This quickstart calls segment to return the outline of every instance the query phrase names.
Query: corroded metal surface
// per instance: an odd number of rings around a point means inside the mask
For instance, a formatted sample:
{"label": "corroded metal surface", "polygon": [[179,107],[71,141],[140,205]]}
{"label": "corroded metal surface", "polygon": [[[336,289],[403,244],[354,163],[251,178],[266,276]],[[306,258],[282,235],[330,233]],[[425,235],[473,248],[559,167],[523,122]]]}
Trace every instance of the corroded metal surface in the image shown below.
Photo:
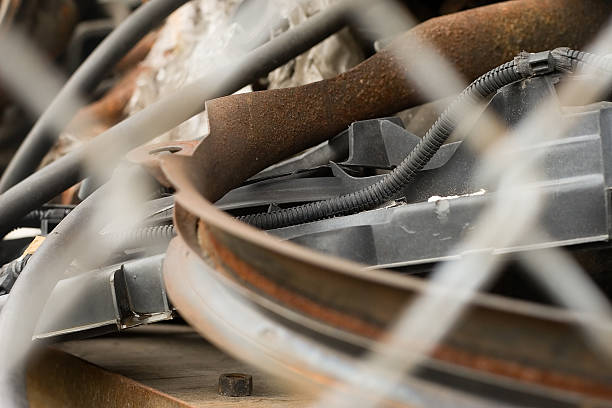
{"label": "corroded metal surface", "polygon": [[[411,69],[410,59],[419,58],[426,43],[433,45],[466,80],[471,80],[497,66],[510,60],[522,50],[539,51],[564,46],[580,49],[594,36],[606,21],[612,10],[612,3],[604,0],[520,0],[491,5],[428,20],[401,36],[386,49],[370,58],[351,70],[335,78],[299,87],[233,95],[208,101],[206,105],[210,124],[210,133],[219,139],[214,148],[216,152],[226,150],[223,156],[243,163],[242,171],[224,175],[233,186],[245,179],[245,173],[252,174],[279,160],[336,135],[354,121],[389,115],[424,101],[417,86],[407,80],[406,71]],[[396,55],[406,55],[407,67],[400,63]],[[430,75],[432,83],[439,80],[435,75]],[[223,167],[224,163],[217,161],[216,166]],[[449,94],[459,90],[448,89]]]}
{"label": "corroded metal surface", "polygon": [[231,397],[241,397],[250,396],[253,391],[253,380],[251,375],[240,373],[228,373],[219,375],[218,392],[221,395]]}
{"label": "corroded metal surface", "polygon": [[[181,294],[181,303],[187,320],[212,342],[240,359],[294,383],[302,392],[319,393],[332,387],[339,393],[350,392],[353,396],[358,395],[361,403],[387,407],[412,406],[439,407],[444,406],[479,408],[490,408],[498,405],[485,402],[478,396],[468,396],[445,387],[414,379],[406,381],[394,382],[393,390],[381,401],[377,393],[362,389],[344,389],[343,383],[358,367],[360,358],[330,347],[317,339],[308,338],[299,332],[303,327],[290,325],[258,307],[257,298],[252,292],[244,291],[240,285],[225,276],[214,273],[210,265],[179,237],[170,244],[166,278],[168,289],[172,292]],[[388,383],[383,374],[370,377],[373,382]],[[416,394],[418,403],[413,400]],[[239,299],[241,293],[245,296]]]}
{"label": "corroded metal surface", "polygon": [[[166,283],[169,292],[184,317],[210,340],[236,356],[294,381],[319,388],[331,387],[343,378],[338,376],[347,353],[355,352],[355,347],[366,346],[370,342],[363,336],[352,336],[345,326],[356,331],[363,327],[371,326],[371,334],[380,335],[383,331],[362,318],[355,319],[349,310],[335,310],[326,302],[320,302],[314,309],[323,312],[310,320],[299,303],[308,301],[304,294],[298,290],[291,292],[280,283],[263,278],[274,291],[272,295],[257,290],[232,276],[235,271],[200,250],[195,241],[195,231],[186,230],[185,237],[189,243],[189,247],[179,238],[172,244],[167,257]],[[597,379],[590,374],[602,371],[593,365],[593,358],[584,355],[585,343],[571,327],[571,320],[554,310],[488,297],[480,297],[469,314],[448,339],[432,353],[433,360],[445,365],[444,371],[459,378],[480,378],[519,392],[542,395],[583,404],[592,399],[611,399],[608,373]],[[224,291],[241,295],[253,310],[263,309],[265,315],[282,327],[288,316],[292,316],[292,322],[281,335],[263,321],[258,321],[234,306]],[[331,270],[324,281],[317,281],[320,290],[332,295],[343,290]],[[321,352],[318,347],[338,354],[325,359],[329,364],[321,364]],[[370,290],[376,297],[382,294],[381,285],[370,282]],[[328,325],[317,325],[330,315],[341,318]],[[367,297],[368,301],[352,301],[373,308],[379,307]],[[405,291],[405,299],[409,299],[421,290]],[[182,211],[176,217],[184,220],[194,217]],[[295,355],[274,344],[281,340]],[[297,344],[305,339],[313,343],[305,349]],[[267,266],[276,267],[279,259],[267,259]],[[436,392],[444,394],[449,389],[439,388]],[[311,329],[318,330],[318,335],[311,336]],[[264,276],[266,267],[256,271]],[[350,321],[362,320],[358,327]],[[296,275],[290,274],[284,281],[289,281]],[[226,286],[221,293],[216,285]],[[254,326],[246,327],[244,318]],[[405,288],[409,285],[397,285],[397,289]],[[372,278],[385,279],[384,274]],[[387,282],[387,292],[393,287]],[[410,283],[410,279],[404,279],[403,284]],[[446,388],[454,384],[448,380]],[[600,407],[609,405],[600,401]],[[580,361],[586,356],[589,361]]]}
{"label": "corroded metal surface", "polygon": [[[452,335],[433,352],[433,357],[444,361],[487,372],[556,388],[612,399],[612,389],[609,385],[612,375],[612,368],[607,361],[599,360],[597,354],[574,327],[571,316],[560,316],[560,321],[549,321],[556,314],[554,310],[500,299],[484,298],[476,301],[469,314],[458,323]],[[417,287],[409,289],[393,284],[334,276],[327,271],[297,262],[280,254],[268,253],[206,225],[201,220],[198,230],[199,242],[215,264],[217,270],[223,271],[252,290],[308,317],[356,335],[378,340],[405,305],[421,290]],[[577,358],[557,359],[558,355],[573,356]],[[320,289],[325,281],[325,290]]]}
{"label": "corroded metal surface", "polygon": [[134,67],[146,58],[158,38],[158,31],[152,31],[145,36],[118,62],[114,68],[114,71],[121,73]]}
{"label": "corroded metal surface", "polygon": [[170,154],[185,156],[191,156],[201,141],[195,140],[189,141],[175,141],[141,146],[129,152],[126,158],[133,163],[141,165],[164,186],[170,187],[171,183],[167,179],[161,168],[161,161],[165,155]]}
{"label": "corroded metal surface", "polygon": [[47,164],[70,151],[75,149],[83,143],[97,136],[123,120],[126,116],[126,109],[137,87],[139,78],[150,69],[146,66],[139,63],[146,57],[157,37],[157,32],[151,32],[135,45],[115,66],[114,70],[120,77],[116,83],[102,97],[79,110],[60,135],[59,140],[43,160],[43,165]]}
{"label": "corroded metal surface", "polygon": [[[190,248],[213,266],[215,271],[239,285],[251,297],[257,297],[260,307],[270,308],[270,304],[296,316],[294,323],[304,326],[306,333],[313,322],[336,340],[354,347],[366,346],[379,339],[405,305],[427,287],[423,281],[382,271],[370,271],[359,265],[323,255],[274,238],[238,222],[216,209],[194,187],[194,183],[215,182],[205,174],[197,171],[198,160],[186,157],[164,158],[164,167],[174,186],[178,188],[175,222],[180,234]],[[432,354],[433,358],[445,363],[508,379],[524,386],[535,384],[552,389],[551,393],[574,392],[588,398],[597,397],[612,400],[612,366],[595,352],[577,328],[575,316],[556,309],[492,296],[479,296],[454,330]],[[186,316],[202,313],[184,302],[180,292],[173,292],[169,284],[169,294],[174,305]],[[175,264],[183,261],[171,259],[178,254],[170,252],[168,256]]]}
{"label": "corroded metal surface", "polygon": [[[416,90],[405,82],[405,77],[391,53],[382,53],[339,78],[291,90],[269,91],[223,98],[208,103],[212,133],[201,142],[191,157],[164,156],[162,163],[165,176],[177,190],[175,224],[187,249],[171,250],[168,255],[168,279],[179,279],[183,272],[177,269],[193,252],[209,266],[200,273],[218,275],[226,285],[282,321],[291,320],[293,327],[341,352],[355,348],[366,348],[379,341],[400,311],[428,287],[420,280],[383,271],[366,270],[363,266],[325,255],[277,239],[242,223],[219,211],[211,204],[242,181],[265,167],[324,139],[342,129],[351,121],[390,113],[420,100]],[[581,405],[595,397],[612,401],[612,365],[596,353],[577,327],[577,316],[554,308],[487,295],[477,295],[454,329],[432,353],[431,358],[454,372],[462,372],[465,377],[504,385],[511,389],[530,390],[550,397],[564,395]],[[442,17],[411,30],[409,37],[419,32],[435,44],[448,42],[460,48],[447,54],[464,75],[473,77],[509,59],[521,48],[534,50],[564,45],[578,46],[596,31],[609,14],[610,4],[602,1],[524,1],[506,3],[456,15],[447,20]],[[205,334],[217,340],[228,334],[217,332],[219,326],[211,325],[211,311],[196,306],[206,295],[197,285],[189,288],[189,297],[180,285],[167,281],[169,297],[182,314]],[[520,28],[542,32],[529,43],[533,31],[522,37]],[[412,45],[402,51],[417,58],[419,48]],[[306,372],[284,360],[285,365],[298,372]],[[480,40],[475,37],[482,29],[488,37]]]}
{"label": "corroded metal surface", "polygon": [[123,376],[111,373],[64,352],[52,349],[46,349],[35,355],[29,365],[27,383],[29,404],[33,408],[42,407],[49,408],[60,407],[65,408],[80,407],[102,408],[129,407],[180,408],[188,408],[192,406],[179,400]]}

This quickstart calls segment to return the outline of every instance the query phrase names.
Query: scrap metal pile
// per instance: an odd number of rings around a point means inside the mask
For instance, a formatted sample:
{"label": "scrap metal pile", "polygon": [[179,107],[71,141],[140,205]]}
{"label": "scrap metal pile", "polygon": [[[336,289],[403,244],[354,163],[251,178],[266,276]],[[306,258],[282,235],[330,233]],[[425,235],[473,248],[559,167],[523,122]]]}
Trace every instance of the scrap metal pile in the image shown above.
{"label": "scrap metal pile", "polygon": [[152,0],[141,2],[58,0],[42,7],[34,0],[0,0],[0,139],[4,171],[0,180],[1,267],[0,272],[0,407],[28,406],[24,375],[31,350],[66,340],[89,338],[179,317],[225,352],[314,393],[320,406],[487,407],[491,406],[612,407],[612,58],[612,3],[606,0],[408,1]]}

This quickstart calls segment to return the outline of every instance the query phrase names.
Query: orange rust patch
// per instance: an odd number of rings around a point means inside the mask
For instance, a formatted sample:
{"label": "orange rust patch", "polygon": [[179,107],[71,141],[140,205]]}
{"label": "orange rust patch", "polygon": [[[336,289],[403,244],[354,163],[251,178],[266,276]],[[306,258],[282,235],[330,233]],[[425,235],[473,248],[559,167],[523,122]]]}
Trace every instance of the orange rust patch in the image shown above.
{"label": "orange rust patch", "polygon": [[433,358],[444,361],[482,371],[514,379],[520,381],[564,390],[607,399],[612,399],[612,387],[604,384],[591,381],[577,376],[564,374],[558,372],[545,370],[533,367],[522,365],[516,362],[481,356],[444,346],[439,346],[432,354]]}
{"label": "orange rust patch", "polygon": [[238,276],[242,280],[270,296],[310,316],[354,333],[370,338],[378,338],[383,334],[384,330],[352,316],[321,305],[307,298],[280,286],[275,282],[265,277],[249,265],[239,259],[228,249],[220,243],[207,231],[199,234],[202,240],[208,242],[212,247],[209,254],[213,259],[217,257],[216,263],[218,267],[228,266],[233,274]]}
{"label": "orange rust patch", "polygon": [[[214,237],[202,222],[199,222],[199,231],[200,243],[218,269],[237,277],[269,296],[312,317],[334,326],[371,339],[380,339],[386,332],[382,329],[348,314],[331,309],[282,287],[264,276],[251,266],[240,259]],[[523,382],[579,393],[599,398],[612,399],[612,387],[576,376],[529,366],[515,362],[480,355],[461,350],[445,345],[438,345],[431,354],[431,358],[476,370],[509,378]]]}

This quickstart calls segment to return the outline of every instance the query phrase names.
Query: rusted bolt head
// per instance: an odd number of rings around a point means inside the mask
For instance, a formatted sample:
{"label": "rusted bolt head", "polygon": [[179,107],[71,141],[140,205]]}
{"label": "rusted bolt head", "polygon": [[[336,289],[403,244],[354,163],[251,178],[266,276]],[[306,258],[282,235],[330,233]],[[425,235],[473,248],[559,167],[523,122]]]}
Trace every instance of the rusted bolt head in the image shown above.
{"label": "rusted bolt head", "polygon": [[251,375],[235,373],[220,374],[218,386],[218,392],[220,395],[232,397],[242,397],[251,395],[253,386],[252,377]]}

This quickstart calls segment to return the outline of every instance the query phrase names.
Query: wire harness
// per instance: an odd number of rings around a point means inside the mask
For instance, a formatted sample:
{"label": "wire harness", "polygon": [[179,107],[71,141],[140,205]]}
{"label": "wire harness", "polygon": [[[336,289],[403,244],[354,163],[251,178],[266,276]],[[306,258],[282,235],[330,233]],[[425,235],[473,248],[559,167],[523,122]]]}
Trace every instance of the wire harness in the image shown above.
{"label": "wire harness", "polygon": [[328,199],[272,212],[247,215],[237,219],[262,229],[273,229],[315,221],[336,216],[347,215],[377,207],[392,199],[406,187],[431,159],[452,133],[469,107],[477,104],[503,87],[519,80],[539,75],[544,75],[554,72],[574,72],[583,68],[587,65],[592,65],[599,69],[612,70],[609,59],[591,54],[564,48],[559,48],[554,50],[537,53],[521,53],[511,61],[497,67],[476,79],[462,92],[440,116],[413,150],[393,171],[374,184],[351,193]]}

